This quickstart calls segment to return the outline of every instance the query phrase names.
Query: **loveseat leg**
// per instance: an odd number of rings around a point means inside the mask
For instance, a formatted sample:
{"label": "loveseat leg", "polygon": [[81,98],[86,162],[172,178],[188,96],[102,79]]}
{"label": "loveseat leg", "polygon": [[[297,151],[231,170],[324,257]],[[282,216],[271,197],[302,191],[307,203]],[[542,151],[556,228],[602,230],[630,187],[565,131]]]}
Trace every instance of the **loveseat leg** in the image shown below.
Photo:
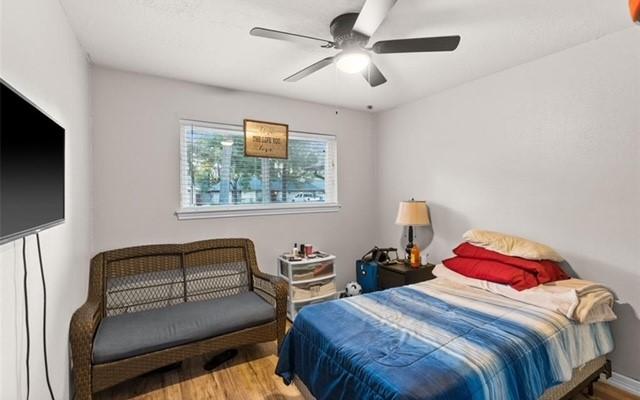
{"label": "loveseat leg", "polygon": [[286,326],[286,317],[285,319],[281,321],[277,321],[276,330],[276,336],[277,344],[276,355],[279,355],[280,353],[281,348],[284,341]]}
{"label": "loveseat leg", "polygon": [[277,342],[276,356],[279,356],[280,352],[283,342],[284,337],[282,336],[278,336],[277,341]]}
{"label": "loveseat leg", "polygon": [[90,373],[82,373],[85,371],[74,371],[73,375],[75,392],[72,398],[75,400],[91,400],[93,397],[90,378]]}
{"label": "loveseat leg", "polygon": [[80,340],[76,339],[71,341],[72,349],[72,372],[74,393],[72,398],[76,400],[90,400],[93,398],[92,369],[90,356],[91,346],[89,343],[83,343],[83,336],[80,335]]}

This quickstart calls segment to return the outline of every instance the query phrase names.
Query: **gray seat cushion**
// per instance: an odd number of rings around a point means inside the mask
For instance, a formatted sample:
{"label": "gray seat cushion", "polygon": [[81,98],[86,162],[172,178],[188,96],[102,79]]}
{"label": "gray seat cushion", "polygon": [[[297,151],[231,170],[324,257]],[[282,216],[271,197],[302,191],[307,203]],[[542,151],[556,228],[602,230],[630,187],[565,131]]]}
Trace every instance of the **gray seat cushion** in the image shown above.
{"label": "gray seat cushion", "polygon": [[204,339],[210,338],[275,320],[275,308],[251,291],[242,294],[206,301],[182,303],[164,308],[119,315],[103,319],[95,336],[93,350],[93,362],[97,364],[114,361]]}

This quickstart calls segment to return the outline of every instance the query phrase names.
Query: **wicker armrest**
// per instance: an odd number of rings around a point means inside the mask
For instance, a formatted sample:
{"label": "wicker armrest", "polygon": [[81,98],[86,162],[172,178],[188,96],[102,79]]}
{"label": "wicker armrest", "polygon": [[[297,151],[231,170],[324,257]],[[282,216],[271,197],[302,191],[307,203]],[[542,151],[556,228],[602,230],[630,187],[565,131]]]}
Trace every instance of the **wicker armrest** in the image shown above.
{"label": "wicker armrest", "polygon": [[272,298],[271,303],[275,303],[276,307],[281,306],[286,307],[286,301],[287,297],[288,285],[283,278],[261,272],[253,274],[253,280],[254,288],[259,290],[265,294]]}
{"label": "wicker armrest", "polygon": [[[99,302],[89,300],[80,307],[73,315],[71,320],[69,338],[71,346],[74,378],[75,384],[79,387],[86,387],[91,388],[91,366],[93,339],[102,318]],[[84,393],[78,398],[85,398]]]}
{"label": "wicker armrest", "polygon": [[283,341],[286,324],[288,284],[283,278],[271,275],[258,271],[254,271],[253,276],[253,285],[256,293],[275,306],[276,310],[277,342],[278,352]]}

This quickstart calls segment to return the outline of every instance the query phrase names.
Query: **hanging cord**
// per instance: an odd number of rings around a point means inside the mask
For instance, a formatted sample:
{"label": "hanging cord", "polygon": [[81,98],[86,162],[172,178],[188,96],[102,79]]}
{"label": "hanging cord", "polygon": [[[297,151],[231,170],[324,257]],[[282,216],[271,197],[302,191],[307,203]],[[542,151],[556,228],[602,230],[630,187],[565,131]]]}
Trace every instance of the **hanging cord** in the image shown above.
{"label": "hanging cord", "polygon": [[42,282],[43,294],[43,340],[44,360],[45,372],[46,380],[49,392],[52,400],[55,400],[50,380],[48,364],[47,348],[46,331],[47,298],[46,287],[43,265],[41,247],[40,242],[39,233],[36,233],[37,245],[39,261]]}
{"label": "hanging cord", "polygon": [[[369,84],[369,103],[366,108],[370,111],[372,110],[373,104],[374,91],[374,87]],[[372,76],[371,71],[372,69],[373,57],[371,57],[370,62],[368,66],[368,75],[369,77],[368,82],[370,82]]]}
{"label": "hanging cord", "polygon": [[23,244],[22,248],[23,262],[24,277],[23,282],[24,295],[25,313],[25,318],[26,334],[27,338],[26,343],[26,368],[27,376],[26,374],[27,390],[26,399],[29,400],[30,388],[30,368],[29,364],[30,348],[30,340],[29,319],[28,308],[27,275],[26,246],[26,239],[27,238],[23,237]]}
{"label": "hanging cord", "polygon": [[[338,81],[338,72],[337,67],[334,62],[333,66],[334,84],[334,93],[337,93]],[[337,96],[336,96],[333,101],[335,110],[336,120],[335,118],[336,123],[335,127],[337,128],[337,117],[339,113],[338,108],[338,104]],[[335,133],[335,128],[334,131]]]}

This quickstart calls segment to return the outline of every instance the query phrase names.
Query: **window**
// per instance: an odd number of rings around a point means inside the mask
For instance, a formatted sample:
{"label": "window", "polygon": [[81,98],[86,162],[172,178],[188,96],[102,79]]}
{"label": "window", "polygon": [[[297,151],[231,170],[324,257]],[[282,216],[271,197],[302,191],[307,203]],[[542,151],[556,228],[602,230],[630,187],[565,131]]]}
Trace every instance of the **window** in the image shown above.
{"label": "window", "polygon": [[181,141],[181,208],[177,213],[179,219],[272,214],[336,211],[339,207],[337,200],[336,157],[336,136],[295,132],[289,131],[288,160],[244,157],[244,136],[242,126],[188,121],[182,120],[180,129]]}

